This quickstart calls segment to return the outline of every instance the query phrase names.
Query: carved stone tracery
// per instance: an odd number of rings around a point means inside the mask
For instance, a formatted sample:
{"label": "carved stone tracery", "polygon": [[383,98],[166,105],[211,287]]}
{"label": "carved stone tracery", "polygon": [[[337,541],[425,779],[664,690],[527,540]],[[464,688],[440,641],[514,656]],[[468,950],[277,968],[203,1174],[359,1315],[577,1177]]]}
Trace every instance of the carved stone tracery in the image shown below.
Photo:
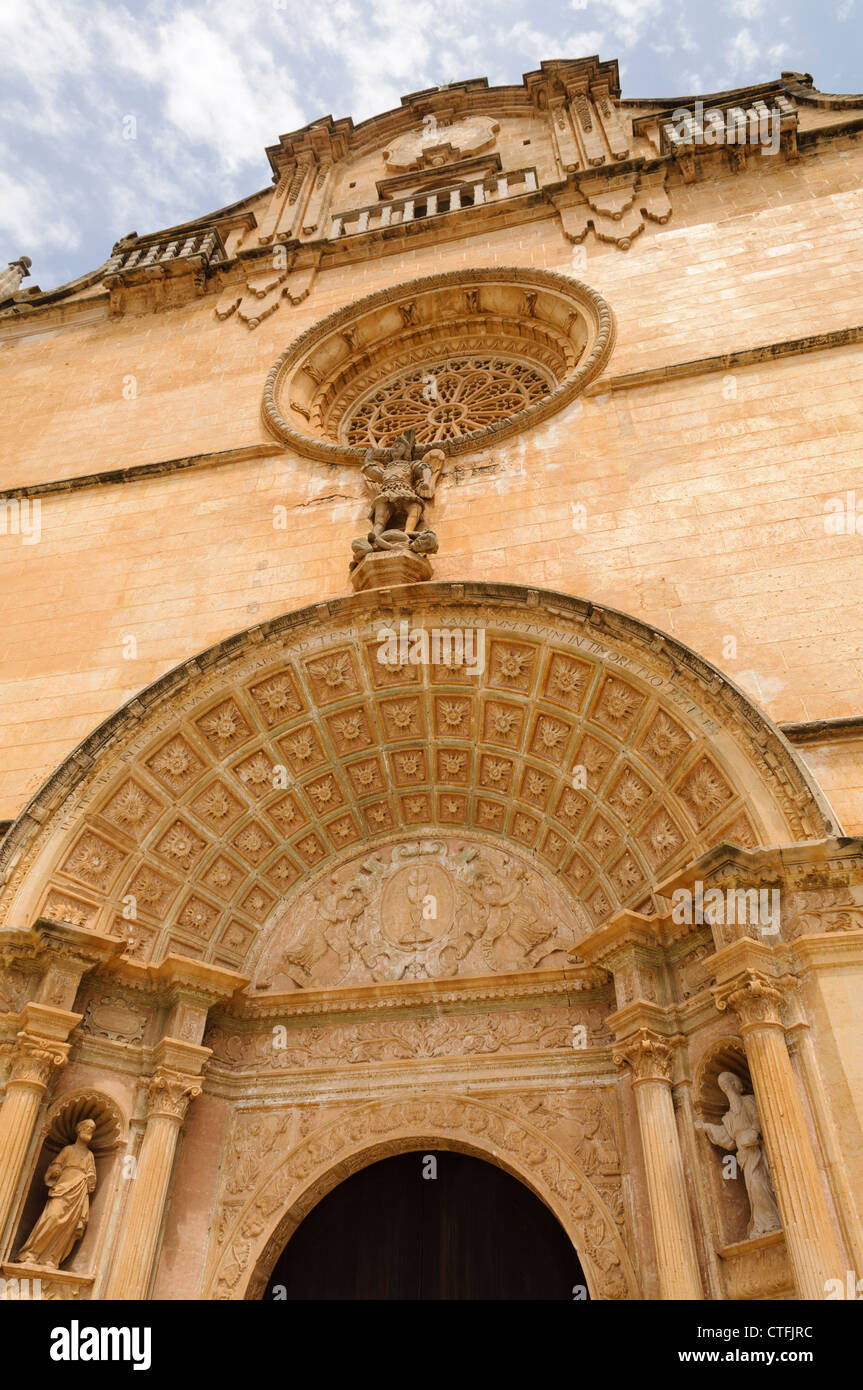
{"label": "carved stone tracery", "polygon": [[533,364],[504,357],[466,356],[428,362],[395,376],[360,400],[340,426],[346,443],[359,447],[389,444],[408,429],[414,429],[418,444],[450,440],[486,427],[525,409],[547,396],[557,383]]}

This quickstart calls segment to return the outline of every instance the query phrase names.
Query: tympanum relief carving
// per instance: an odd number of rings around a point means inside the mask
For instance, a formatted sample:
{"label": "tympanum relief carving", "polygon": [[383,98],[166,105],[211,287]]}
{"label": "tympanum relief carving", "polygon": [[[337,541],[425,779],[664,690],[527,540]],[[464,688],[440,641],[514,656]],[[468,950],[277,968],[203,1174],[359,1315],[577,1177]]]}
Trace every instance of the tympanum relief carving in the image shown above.
{"label": "tympanum relief carving", "polygon": [[566,963],[568,950],[589,926],[577,917],[577,909],[518,857],[484,846],[480,849],[457,841],[427,841],[399,845],[360,861],[355,860],[307,890],[271,938],[255,970],[254,987],[259,990],[286,990],[404,979],[424,979],[555,966]]}

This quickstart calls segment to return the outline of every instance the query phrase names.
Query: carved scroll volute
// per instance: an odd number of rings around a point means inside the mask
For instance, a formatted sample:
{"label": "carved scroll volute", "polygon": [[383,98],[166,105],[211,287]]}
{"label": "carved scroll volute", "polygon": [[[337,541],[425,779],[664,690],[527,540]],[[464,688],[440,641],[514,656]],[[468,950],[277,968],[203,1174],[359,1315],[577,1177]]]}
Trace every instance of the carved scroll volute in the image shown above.
{"label": "carved scroll volute", "polygon": [[159,1067],[150,1080],[147,1093],[148,1099],[148,1117],[161,1117],[170,1119],[181,1123],[186,1114],[190,1101],[201,1094],[200,1078],[178,1072],[166,1067]]}
{"label": "carved scroll volute", "polygon": [[770,1026],[782,1029],[781,1007],[783,1000],[783,994],[768,977],[754,970],[747,970],[741,979],[714,991],[716,1006],[722,1012],[730,1006],[740,1020],[741,1030],[758,1026]]}
{"label": "carved scroll volute", "polygon": [[69,1044],[59,1043],[26,1033],[20,1033],[11,1060],[9,1083],[28,1085],[41,1090],[46,1089],[55,1072],[65,1065],[68,1059]]}
{"label": "carved scroll volute", "polygon": [[650,1029],[641,1028],[634,1036],[615,1046],[613,1053],[614,1064],[619,1067],[629,1066],[633,1074],[634,1082],[658,1081],[670,1084],[672,1079],[674,1051],[673,1043]]}

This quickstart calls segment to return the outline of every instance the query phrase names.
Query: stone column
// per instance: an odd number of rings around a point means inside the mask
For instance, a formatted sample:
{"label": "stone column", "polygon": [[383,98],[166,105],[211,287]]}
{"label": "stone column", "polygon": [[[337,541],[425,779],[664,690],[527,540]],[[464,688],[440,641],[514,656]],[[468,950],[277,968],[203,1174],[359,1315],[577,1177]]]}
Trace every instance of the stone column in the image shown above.
{"label": "stone column", "polygon": [[56,1072],[66,1064],[70,1047],[66,1038],[83,1016],[30,1003],[24,1009],[24,1029],[18,1033],[11,1059],[10,1073],[0,1114],[0,1236],[4,1229],[16,1196],[23,1168],[33,1135],[41,1103]]}
{"label": "stone column", "polygon": [[[120,1237],[104,1297],[123,1300],[147,1299],[152,1276],[179,1135],[190,1101],[201,1093],[201,1075],[160,1064],[149,1081],[147,1121],[129,1201],[122,1217]],[[194,1052],[208,1056],[210,1050],[194,1047]],[[202,1060],[189,1057],[193,1064]]]}
{"label": "stone column", "polygon": [[824,1299],[826,1280],[844,1277],[845,1261],[840,1257],[799,1093],[795,1082],[781,1017],[782,995],[774,980],[750,968],[715,992],[718,1009],[732,1008],[739,1018],[774,1187],[799,1294],[802,1299]]}
{"label": "stone column", "polygon": [[637,1034],[615,1045],[613,1056],[616,1066],[629,1065],[633,1074],[633,1084],[644,1155],[661,1296],[663,1300],[702,1300],[703,1292],[671,1090],[674,1045],[658,1033],[642,1027]]}

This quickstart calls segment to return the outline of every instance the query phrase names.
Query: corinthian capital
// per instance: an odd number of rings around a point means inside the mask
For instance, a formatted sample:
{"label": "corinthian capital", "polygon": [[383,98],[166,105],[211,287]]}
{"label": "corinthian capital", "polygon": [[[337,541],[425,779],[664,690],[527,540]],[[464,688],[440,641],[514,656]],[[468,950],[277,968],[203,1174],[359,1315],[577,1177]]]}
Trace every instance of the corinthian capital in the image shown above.
{"label": "corinthian capital", "polygon": [[158,1067],[150,1080],[148,1086],[148,1117],[162,1116],[182,1121],[185,1115],[191,1100],[201,1094],[201,1082],[199,1077],[178,1072],[166,1067]]}
{"label": "corinthian capital", "polygon": [[718,1009],[723,1012],[730,1006],[737,1015],[742,1025],[760,1024],[782,1026],[781,1007],[783,995],[774,982],[766,975],[750,969],[736,980],[714,992],[714,998]]}
{"label": "corinthian capital", "polygon": [[69,1045],[24,1032],[20,1032],[11,1057],[9,1083],[26,1084],[46,1089],[54,1073],[66,1064],[68,1057]]}
{"label": "corinthian capital", "polygon": [[613,1061],[618,1067],[629,1066],[636,1081],[656,1080],[671,1083],[674,1049],[673,1041],[647,1028],[641,1028],[636,1034],[616,1045],[613,1054]]}

